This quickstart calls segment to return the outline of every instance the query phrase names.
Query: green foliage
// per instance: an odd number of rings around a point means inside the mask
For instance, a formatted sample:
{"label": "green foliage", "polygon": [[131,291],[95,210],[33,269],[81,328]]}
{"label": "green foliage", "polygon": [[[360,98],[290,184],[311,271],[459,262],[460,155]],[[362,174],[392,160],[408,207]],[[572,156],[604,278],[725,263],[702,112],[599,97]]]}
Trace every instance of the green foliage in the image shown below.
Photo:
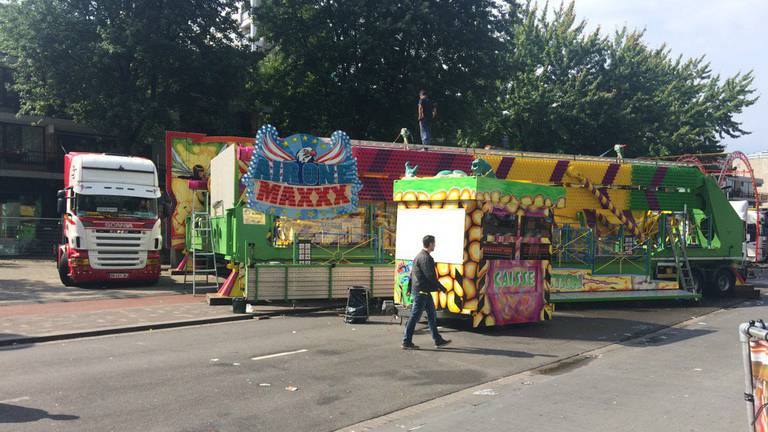
{"label": "green foliage", "polygon": [[551,152],[599,154],[618,143],[628,144],[626,156],[646,156],[721,151],[720,139],[725,136],[737,137],[747,133],[733,117],[755,102],[751,71],[722,80],[713,74],[703,57],[693,59],[671,58],[668,48],[650,49],[642,40],[643,32],[622,30],[611,37],[602,36],[599,31],[586,32],[584,21],[577,21],[572,3],[554,11],[540,10],[529,4],[525,9],[521,25],[515,27],[509,61],[513,73],[499,85],[501,96],[497,107],[488,111],[480,135],[498,142],[501,136],[508,136],[512,148]]}
{"label": "green foliage", "polygon": [[258,98],[269,105],[269,120],[287,132],[304,130],[323,133],[336,129],[346,130],[355,138],[391,141],[403,126],[418,135],[417,92],[425,87],[438,105],[438,121],[433,124],[433,135],[452,143],[458,129],[477,122],[474,107],[495,96],[496,84],[505,72],[504,52],[515,15],[507,13],[511,7],[492,0],[407,1],[399,0],[352,0],[341,2],[333,0],[265,0],[255,12],[261,34],[272,46],[262,64],[259,82],[254,91]]}
{"label": "green foliage", "polygon": [[713,74],[705,58],[673,58],[665,46],[652,50],[643,42],[643,32],[624,29],[612,35],[587,31],[584,21],[577,20],[572,3],[552,10],[509,0],[407,0],[264,0],[254,12],[259,32],[269,43],[263,54],[250,53],[243,44],[233,17],[239,0],[14,0],[0,3],[0,50],[13,70],[24,113],[69,117],[118,136],[125,146],[160,140],[165,128],[220,134],[252,134],[251,125],[238,124],[246,111],[255,125],[270,120],[286,134],[303,130],[321,135],[342,128],[358,139],[393,140],[404,126],[418,136],[416,108],[418,90],[425,87],[438,105],[438,118],[433,125],[435,141],[471,147],[498,146],[537,151],[598,154],[618,143],[628,144],[627,157],[721,151],[720,139],[748,134],[734,118],[755,102],[752,72],[723,78]]}
{"label": "green foliage", "polygon": [[200,131],[235,132],[236,95],[241,92],[247,73],[247,51],[238,47],[238,26],[231,17],[236,9],[236,0],[191,0],[179,1],[137,0],[18,0],[0,6],[0,50],[9,55],[8,62],[15,76],[15,89],[20,95],[23,113],[69,117],[117,136],[124,148],[162,139],[162,131],[175,128]]}

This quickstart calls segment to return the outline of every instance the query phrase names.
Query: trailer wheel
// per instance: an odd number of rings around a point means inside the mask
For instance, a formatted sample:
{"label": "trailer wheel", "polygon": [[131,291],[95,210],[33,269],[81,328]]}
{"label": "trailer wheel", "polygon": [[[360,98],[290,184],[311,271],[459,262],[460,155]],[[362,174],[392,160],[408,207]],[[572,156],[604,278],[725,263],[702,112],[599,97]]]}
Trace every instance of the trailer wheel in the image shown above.
{"label": "trailer wheel", "polygon": [[725,297],[731,295],[735,289],[735,284],[736,282],[735,277],[731,269],[725,268],[720,268],[715,274],[713,281],[713,288],[715,294],[721,297]]}
{"label": "trailer wheel", "polygon": [[61,282],[67,287],[74,286],[74,282],[69,275],[69,266],[66,254],[65,256],[63,253],[59,260],[58,265],[58,271],[60,278]]}

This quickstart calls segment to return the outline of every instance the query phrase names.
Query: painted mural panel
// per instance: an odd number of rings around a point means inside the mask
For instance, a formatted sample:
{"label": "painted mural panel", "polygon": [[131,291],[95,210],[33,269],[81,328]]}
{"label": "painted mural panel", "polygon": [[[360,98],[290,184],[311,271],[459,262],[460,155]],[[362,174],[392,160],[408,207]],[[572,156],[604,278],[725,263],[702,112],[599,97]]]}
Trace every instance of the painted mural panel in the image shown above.
{"label": "painted mural panel", "polygon": [[490,309],[496,325],[503,325],[517,323],[534,322],[539,320],[540,311],[544,306],[543,286],[541,279],[541,270],[537,262],[491,260],[488,271],[491,276],[486,283],[486,301],[490,301]]}
{"label": "painted mural panel", "polygon": [[166,190],[173,206],[173,210],[170,216],[170,247],[177,250],[181,250],[185,248],[186,220],[191,212],[193,200],[198,201],[194,204],[197,209],[206,208],[199,193],[193,192],[189,187],[189,181],[207,182],[210,172],[210,161],[222,150],[227,146],[227,142],[199,134],[166,132]]}
{"label": "painted mural panel", "polygon": [[[765,406],[768,402],[768,342],[764,341],[750,341],[750,348],[754,393],[754,403],[755,407]],[[755,432],[768,432],[768,410],[763,409],[760,414],[755,420]]]}
{"label": "painted mural panel", "polygon": [[611,291],[646,290],[667,289],[678,289],[678,283],[673,281],[666,281],[648,280],[646,276],[620,275],[592,275],[591,270],[577,269],[553,269],[551,276],[551,280],[552,292],[588,292]]}

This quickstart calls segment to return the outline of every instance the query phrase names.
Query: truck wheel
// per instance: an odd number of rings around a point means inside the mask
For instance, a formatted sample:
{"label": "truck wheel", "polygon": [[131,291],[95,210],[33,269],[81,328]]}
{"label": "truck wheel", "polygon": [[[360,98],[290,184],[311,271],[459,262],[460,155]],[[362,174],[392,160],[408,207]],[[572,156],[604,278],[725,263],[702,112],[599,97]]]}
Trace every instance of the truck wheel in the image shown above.
{"label": "truck wheel", "polygon": [[722,297],[726,297],[731,295],[735,289],[735,285],[736,281],[733,273],[730,269],[722,268],[716,272],[713,280],[713,284],[714,292],[717,296]]}
{"label": "truck wheel", "polygon": [[63,254],[59,261],[58,266],[58,271],[60,278],[61,282],[66,286],[73,286],[74,282],[69,275],[69,267],[67,257]]}

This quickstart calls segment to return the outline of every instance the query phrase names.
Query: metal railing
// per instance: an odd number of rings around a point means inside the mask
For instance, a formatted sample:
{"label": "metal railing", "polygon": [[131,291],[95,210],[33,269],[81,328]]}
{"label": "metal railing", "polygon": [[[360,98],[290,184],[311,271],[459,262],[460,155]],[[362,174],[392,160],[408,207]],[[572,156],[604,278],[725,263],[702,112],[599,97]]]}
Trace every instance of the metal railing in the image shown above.
{"label": "metal railing", "polygon": [[[292,255],[294,264],[309,261],[322,264],[362,262],[383,263],[388,261],[389,252],[384,246],[381,240],[383,233],[380,228],[379,235],[372,235],[366,232],[356,232],[353,239],[348,238],[349,241],[341,241],[330,243],[316,242],[317,236],[313,238],[306,238],[296,235],[291,243],[293,250]],[[324,232],[319,238],[343,236],[349,233],[342,233]],[[302,256],[301,243],[309,244],[310,249],[309,256]]]}
{"label": "metal railing", "polygon": [[625,272],[645,274],[650,274],[650,255],[648,246],[649,244],[648,239],[638,242],[636,237],[620,235],[613,236],[605,236],[598,239],[595,243],[595,247],[593,273],[600,273],[611,268],[615,269],[618,268],[618,274],[624,274]]}
{"label": "metal railing", "polygon": [[57,218],[10,217],[0,217],[0,256],[11,257],[17,256],[42,257],[51,257],[55,249],[61,238],[61,220]]}
{"label": "metal railing", "polygon": [[59,152],[25,151],[20,152],[5,150],[0,150],[0,167],[8,169],[14,169],[35,168],[50,171],[61,172],[63,169],[63,155]]}
{"label": "metal railing", "polygon": [[578,267],[590,269],[595,274],[629,273],[650,274],[650,255],[649,240],[638,242],[636,237],[624,235],[623,227],[619,227],[617,234],[597,236],[592,228],[574,227],[566,225],[553,231],[553,262],[557,263],[557,267]]}
{"label": "metal railing", "polygon": [[593,262],[593,230],[588,228],[572,228],[569,224],[557,229],[553,231],[553,256],[559,267],[567,267],[571,265],[591,266]]}

